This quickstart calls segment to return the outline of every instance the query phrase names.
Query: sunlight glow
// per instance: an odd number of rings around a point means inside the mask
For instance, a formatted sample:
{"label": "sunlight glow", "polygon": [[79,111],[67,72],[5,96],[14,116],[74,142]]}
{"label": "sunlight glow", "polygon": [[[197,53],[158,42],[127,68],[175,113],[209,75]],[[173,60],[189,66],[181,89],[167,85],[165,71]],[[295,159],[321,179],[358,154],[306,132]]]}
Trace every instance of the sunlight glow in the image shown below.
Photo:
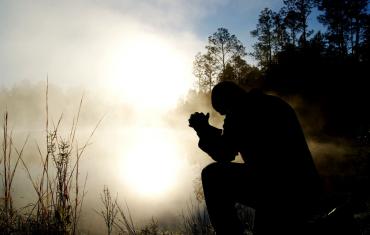
{"label": "sunlight glow", "polygon": [[123,158],[122,167],[123,165],[122,176],[123,181],[132,189],[142,196],[152,198],[159,197],[174,190],[176,183],[179,179],[179,172],[182,164],[175,144],[168,134],[164,131],[158,128],[143,128],[138,130],[132,146]]}
{"label": "sunlight glow", "polygon": [[111,66],[111,87],[116,90],[121,100],[134,105],[136,108],[143,109],[151,108],[158,109],[167,109],[175,105],[179,98],[187,92],[190,86],[189,78],[187,78],[191,72],[187,67],[189,63],[182,54],[173,44],[155,35],[147,34],[140,34],[132,38],[128,39],[115,49],[115,55],[112,61]]}

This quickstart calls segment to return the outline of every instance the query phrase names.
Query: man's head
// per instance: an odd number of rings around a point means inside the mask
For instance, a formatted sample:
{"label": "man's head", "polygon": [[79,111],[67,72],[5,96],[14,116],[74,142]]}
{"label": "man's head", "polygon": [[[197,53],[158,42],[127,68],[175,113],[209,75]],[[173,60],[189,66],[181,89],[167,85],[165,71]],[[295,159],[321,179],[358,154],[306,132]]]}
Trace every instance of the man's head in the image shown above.
{"label": "man's head", "polygon": [[222,115],[224,115],[228,113],[234,106],[244,99],[246,93],[243,88],[240,87],[236,84],[230,81],[225,81],[217,84],[212,90],[212,96],[211,94],[212,104],[213,108]]}

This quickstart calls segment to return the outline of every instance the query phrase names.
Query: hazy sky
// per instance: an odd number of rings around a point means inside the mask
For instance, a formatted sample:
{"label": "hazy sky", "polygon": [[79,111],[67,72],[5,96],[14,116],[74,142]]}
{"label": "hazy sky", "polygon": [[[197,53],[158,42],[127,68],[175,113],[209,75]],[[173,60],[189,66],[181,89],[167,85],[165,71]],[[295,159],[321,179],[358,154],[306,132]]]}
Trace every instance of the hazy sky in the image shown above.
{"label": "hazy sky", "polygon": [[[174,58],[182,67],[176,70],[184,79],[191,80],[191,71],[192,61],[196,53],[203,49],[209,35],[216,31],[217,27],[226,27],[242,41],[250,53],[253,40],[250,36],[250,31],[255,28],[259,12],[266,6],[276,11],[282,6],[282,0],[166,0],[149,0],[145,1],[127,0],[113,0],[99,1],[95,0],[65,1],[49,1],[45,0],[29,1],[10,1],[0,0],[0,66],[1,76],[0,85],[8,86],[25,79],[34,80],[43,80],[49,73],[49,79],[58,84],[89,85],[106,84],[125,73],[117,74],[116,67],[125,68],[124,57],[126,47],[136,47],[140,42],[150,48],[157,47],[157,51],[147,50],[147,54],[154,54],[166,47],[170,52],[167,57]],[[139,53],[139,59],[143,59],[146,46]],[[155,60],[156,55],[151,55],[147,60]],[[139,43],[133,45],[132,40]],[[183,86],[189,86],[188,82]],[[249,58],[249,62],[254,62]]]}

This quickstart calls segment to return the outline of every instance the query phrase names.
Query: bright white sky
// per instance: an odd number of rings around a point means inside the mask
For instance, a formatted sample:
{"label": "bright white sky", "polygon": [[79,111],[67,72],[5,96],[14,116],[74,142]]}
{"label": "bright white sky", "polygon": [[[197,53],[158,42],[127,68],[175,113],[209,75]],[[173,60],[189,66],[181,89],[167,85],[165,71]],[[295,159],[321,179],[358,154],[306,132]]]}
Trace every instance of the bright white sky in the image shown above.
{"label": "bright white sky", "polygon": [[[249,50],[251,44],[249,33],[255,26],[259,12],[264,7],[274,8],[281,5],[281,0],[258,1],[254,0],[201,0],[149,0],[145,1],[121,0],[91,1],[87,0],[73,1],[48,1],[44,0],[32,1],[10,1],[0,0],[0,66],[1,76],[0,85],[10,85],[25,79],[34,80],[44,80],[47,73],[52,83],[67,85],[108,85],[119,76],[123,77],[137,69],[147,70],[140,75],[147,77],[156,66],[155,72],[164,72],[160,65],[170,62],[171,71],[166,71],[177,81],[181,80],[182,85],[192,79],[191,68],[194,55],[204,48],[208,35],[212,34],[219,27],[226,27],[244,42]],[[148,61],[153,61],[152,66],[148,67]],[[125,63],[132,58],[134,62]],[[162,56],[160,51],[165,51]],[[139,65],[138,60],[143,60]],[[128,66],[131,70],[127,73]]]}
{"label": "bright white sky", "polygon": [[[10,85],[25,79],[32,80],[44,80],[47,73],[52,82],[63,85],[101,86],[110,88],[122,82],[138,70],[142,70],[138,76],[146,77],[150,74],[157,73],[171,74],[172,80],[176,80],[172,85],[188,87],[192,79],[192,63],[195,54],[203,49],[207,41],[207,37],[221,27],[227,28],[243,42],[250,53],[253,42],[249,32],[255,28],[260,11],[266,6],[277,11],[282,5],[282,0],[168,0],[114,0],[96,1],[90,0],[68,1],[28,0],[12,1],[0,0],[0,66],[1,76],[0,85]],[[315,21],[310,19],[311,24],[315,28]],[[162,66],[166,65],[169,71],[165,71]],[[246,59],[253,64],[252,57]],[[316,11],[311,18],[317,16]],[[167,77],[163,82],[169,82]]]}
{"label": "bright white sky", "polygon": [[[0,86],[7,86],[25,79],[33,80],[43,80],[48,72],[51,81],[58,84],[71,85],[112,86],[111,82],[120,76],[124,76],[141,66],[142,70],[146,67],[141,75],[146,77],[154,67],[158,68],[154,72],[164,72],[159,64],[163,65],[171,60],[172,71],[166,71],[177,81],[181,80],[182,85],[186,87],[192,78],[191,67],[195,54],[203,49],[207,41],[207,37],[221,27],[226,27],[244,43],[249,53],[254,40],[250,36],[250,31],[255,28],[260,11],[266,6],[277,11],[282,5],[282,0],[145,0],[141,1],[131,0],[106,0],[102,1],[86,0],[72,1],[74,0],[56,1],[40,0],[34,1],[26,0],[12,1],[0,0],[0,67],[1,75]],[[309,20],[313,28],[317,28],[317,23],[314,19],[318,12],[314,12]],[[140,65],[135,64],[128,73],[124,71],[139,60],[143,60]],[[124,63],[133,56],[134,61],[128,64]],[[148,69],[148,60],[155,61]],[[247,62],[254,63],[253,59],[248,57]],[[157,52],[165,50],[162,56]],[[175,69],[178,74],[173,74]]]}

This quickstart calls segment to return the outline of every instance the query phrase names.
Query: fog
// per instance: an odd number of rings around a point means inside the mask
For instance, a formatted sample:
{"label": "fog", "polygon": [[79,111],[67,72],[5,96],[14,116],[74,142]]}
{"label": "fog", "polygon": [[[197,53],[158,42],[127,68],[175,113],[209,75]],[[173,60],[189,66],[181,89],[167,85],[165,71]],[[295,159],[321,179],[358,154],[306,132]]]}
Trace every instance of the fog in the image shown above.
{"label": "fog", "polygon": [[[128,204],[136,226],[146,225],[154,217],[164,226],[179,226],[182,212],[188,204],[195,201],[194,186],[198,186],[201,169],[212,161],[209,157],[197,147],[197,137],[194,131],[188,127],[188,117],[193,111],[211,112],[210,124],[221,128],[223,119],[210,106],[208,97],[197,96],[190,92],[182,99],[177,99],[177,105],[166,110],[154,109],[146,113],[132,105],[119,100],[110,98],[108,94],[104,94],[92,89],[83,89],[79,87],[66,89],[50,82],[48,96],[49,126],[55,125],[62,114],[62,122],[59,132],[63,137],[68,136],[73,120],[77,115],[80,99],[83,101],[78,124],[76,142],[81,146],[86,142],[91,132],[101,120],[80,162],[80,186],[82,186],[87,175],[86,192],[80,223],[81,231],[100,234],[104,228],[103,219],[95,212],[102,207],[100,196],[104,186],[108,186],[112,194],[122,206]],[[37,144],[45,154],[46,81],[17,83],[10,88],[2,88],[0,92],[0,109],[3,115],[7,109],[9,116],[9,125],[13,133],[14,145],[19,149],[28,134],[30,138],[25,149],[23,158],[30,170],[34,180],[39,180],[42,172],[41,161],[37,151]],[[298,114],[317,168],[323,177],[336,177],[366,174],[367,167],[359,150],[341,138],[325,138],[319,134],[325,120],[317,109],[308,105],[299,97],[282,97],[292,105]],[[18,209],[35,202],[37,196],[23,166],[18,166],[12,194],[14,203]],[[242,161],[238,156],[237,161]]]}
{"label": "fog", "polygon": [[[149,222],[152,216],[162,220],[166,224],[176,224],[180,218],[181,211],[194,199],[194,182],[199,178],[201,169],[212,160],[197,147],[197,137],[194,131],[188,127],[187,121],[190,114],[196,111],[211,112],[211,124],[222,128],[222,117],[218,116],[210,107],[209,100],[204,98],[195,101],[190,92],[185,99],[189,102],[183,106],[183,100],[178,100],[178,106],[163,112],[144,113],[123,102],[108,98],[92,90],[83,90],[79,88],[64,89],[51,83],[48,90],[49,126],[55,125],[62,114],[62,123],[59,129],[60,135],[68,136],[73,120],[77,114],[80,100],[83,100],[77,131],[77,143],[81,146],[87,141],[88,137],[97,124],[101,120],[80,163],[80,178],[84,179],[87,175],[86,193],[81,220],[82,228],[92,231],[100,231],[103,221],[95,211],[101,207],[99,196],[106,184],[113,195],[117,195],[118,199],[123,205],[127,202],[137,225]],[[45,154],[46,81],[37,83],[27,82],[19,83],[10,88],[2,88],[0,95],[0,108],[3,112],[8,111],[10,128],[13,132],[15,146],[20,147],[27,135],[30,136],[23,158],[30,169],[33,179],[40,179],[42,170],[40,158],[37,152],[37,144]],[[353,150],[338,140],[322,141],[310,136],[312,129],[321,128],[317,118],[317,126],[310,125],[310,114],[305,117],[300,117],[315,162],[321,174],[348,174],[352,169],[348,164]],[[17,171],[13,192],[13,199],[18,208],[35,201],[37,196],[22,165]],[[302,109],[303,102],[297,98],[285,98],[298,110]],[[153,187],[165,187],[158,191],[149,191]],[[149,188],[148,192],[137,186],[141,184],[145,187]],[[155,185],[159,182],[168,182],[165,186]],[[132,159],[141,159],[141,161],[132,163]],[[80,180],[81,188],[84,180]],[[143,176],[138,181],[138,176]],[[97,230],[91,228],[95,226]]]}
{"label": "fog", "polygon": [[[113,195],[118,195],[118,199],[124,206],[125,200],[128,204],[135,222],[139,224],[149,222],[152,216],[159,218],[165,216],[172,219],[164,222],[170,223],[180,218],[181,210],[185,208],[187,203],[194,199],[194,180],[200,176],[200,170],[211,160],[197,148],[197,140],[195,132],[187,126],[188,113],[172,110],[170,118],[166,117],[167,113],[147,113],[145,118],[128,106],[119,102],[110,102],[92,92],[82,92],[77,89],[64,90],[50,83],[49,88],[49,126],[55,125],[62,113],[62,123],[59,129],[60,135],[68,136],[74,116],[76,117],[80,100],[83,93],[83,102],[78,125],[76,141],[82,146],[98,122],[102,119],[80,163],[80,179],[87,178],[86,194],[81,223],[89,224],[89,230],[93,226],[101,227],[103,220],[93,211],[100,209],[100,193],[106,184]],[[0,93],[0,107],[4,114],[6,109],[9,114],[9,125],[13,132],[14,144],[19,148],[28,134],[30,136],[23,158],[31,172],[33,179],[40,179],[42,171],[41,161],[37,151],[37,144],[45,154],[45,122],[46,118],[45,101],[46,82],[14,85],[11,89],[3,89]],[[17,171],[13,192],[13,199],[16,205],[20,208],[36,200],[36,194],[22,165]],[[169,185],[159,192],[142,192],[133,184],[134,180],[126,177],[131,177],[127,171],[142,171],[133,176],[141,175],[152,184],[156,185],[156,181],[166,181],[166,177],[171,177]],[[126,160],[133,157],[137,158],[146,157],[136,165],[125,165]],[[131,157],[133,147],[138,145],[142,148],[137,154]],[[98,223],[92,223],[89,218],[98,219]],[[160,150],[150,143],[160,144]],[[165,172],[162,179],[156,175]],[[170,167],[175,167],[175,171],[168,171]],[[163,158],[164,154],[173,154]],[[83,179],[79,184],[83,185]]]}

